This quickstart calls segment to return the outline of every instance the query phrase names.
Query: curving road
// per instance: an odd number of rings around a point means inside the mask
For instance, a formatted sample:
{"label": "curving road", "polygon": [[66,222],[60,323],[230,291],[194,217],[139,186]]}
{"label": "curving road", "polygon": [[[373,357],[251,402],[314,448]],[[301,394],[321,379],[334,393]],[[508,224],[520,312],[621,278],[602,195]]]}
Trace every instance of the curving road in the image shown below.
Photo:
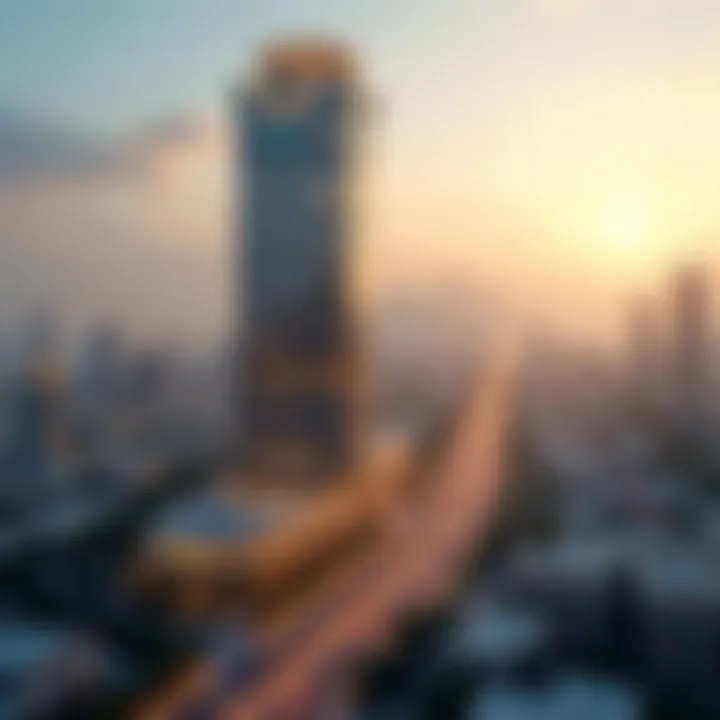
{"label": "curving road", "polygon": [[468,401],[468,408],[451,439],[434,481],[416,508],[397,508],[398,521],[389,524],[389,530],[371,554],[358,559],[320,593],[312,608],[305,608],[296,621],[268,635],[268,653],[262,667],[253,674],[251,682],[228,682],[217,669],[202,667],[202,695],[199,702],[190,681],[153,712],[142,713],[143,718],[250,720],[316,720],[339,717],[353,669],[358,660],[376,651],[389,641],[398,621],[412,610],[435,603],[452,592],[475,541],[492,523],[498,506],[513,409],[514,362],[502,358],[485,369]]}

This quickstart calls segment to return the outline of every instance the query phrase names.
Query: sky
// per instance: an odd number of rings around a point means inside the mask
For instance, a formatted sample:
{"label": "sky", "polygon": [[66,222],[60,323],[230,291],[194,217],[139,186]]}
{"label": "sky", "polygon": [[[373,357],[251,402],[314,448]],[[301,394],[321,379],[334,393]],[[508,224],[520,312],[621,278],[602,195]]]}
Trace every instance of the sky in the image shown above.
{"label": "sky", "polygon": [[232,158],[228,94],[247,75],[264,42],[289,33],[329,34],[348,41],[360,55],[375,110],[368,135],[368,203],[364,221],[370,282],[375,295],[442,282],[469,283],[526,317],[590,337],[619,331],[630,295],[660,287],[669,268],[687,258],[717,265],[714,239],[720,220],[716,199],[720,173],[720,4],[714,0],[310,0],[0,0],[0,334],[38,306],[52,307],[77,334],[96,320],[117,319],[145,337],[207,343],[227,332],[232,278]]}

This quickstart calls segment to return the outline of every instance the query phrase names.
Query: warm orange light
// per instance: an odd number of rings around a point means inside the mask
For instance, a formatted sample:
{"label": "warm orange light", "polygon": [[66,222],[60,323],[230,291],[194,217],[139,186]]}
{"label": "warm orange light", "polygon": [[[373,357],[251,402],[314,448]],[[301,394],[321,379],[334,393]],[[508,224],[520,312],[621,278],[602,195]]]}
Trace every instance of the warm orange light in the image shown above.
{"label": "warm orange light", "polygon": [[629,252],[646,251],[651,240],[651,222],[649,210],[641,205],[627,202],[609,209],[602,223],[601,233],[610,250],[622,252]]}

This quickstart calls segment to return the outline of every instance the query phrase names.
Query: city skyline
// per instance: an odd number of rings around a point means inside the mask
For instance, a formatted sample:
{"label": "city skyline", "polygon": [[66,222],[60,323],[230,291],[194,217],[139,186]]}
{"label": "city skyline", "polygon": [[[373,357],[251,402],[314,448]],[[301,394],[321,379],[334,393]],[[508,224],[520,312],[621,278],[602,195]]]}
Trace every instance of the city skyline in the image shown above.
{"label": "city skyline", "polygon": [[720,219],[713,190],[720,173],[714,139],[720,115],[720,9],[705,1],[617,0],[428,0],[338,5],[322,0],[251,7],[247,0],[132,0],[102,8],[88,0],[0,0],[0,709],[0,718],[168,718],[431,720],[597,716],[603,720],[713,720],[720,717],[720,371],[720,296],[714,289],[720,261],[713,241]]}

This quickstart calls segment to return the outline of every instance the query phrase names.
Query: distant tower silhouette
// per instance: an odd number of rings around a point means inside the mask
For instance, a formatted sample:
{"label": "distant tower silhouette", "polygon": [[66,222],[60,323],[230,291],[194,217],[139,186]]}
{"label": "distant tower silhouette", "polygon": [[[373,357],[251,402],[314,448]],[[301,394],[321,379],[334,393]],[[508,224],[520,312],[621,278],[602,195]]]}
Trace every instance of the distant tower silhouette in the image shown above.
{"label": "distant tower silhouette", "polygon": [[355,59],[345,47],[329,42],[295,41],[272,45],[264,55],[251,86],[239,95],[236,108],[237,130],[242,157],[238,159],[242,195],[240,206],[242,235],[239,276],[242,342],[239,357],[238,431],[240,453],[251,475],[324,477],[342,471],[353,465],[359,442],[359,358],[355,309],[353,300],[351,254],[353,230],[352,204],[362,92]]}
{"label": "distant tower silhouette", "polygon": [[15,387],[11,403],[11,426],[9,448],[9,468],[17,481],[27,483],[42,483],[50,470],[64,434],[63,421],[61,415],[60,378],[56,368],[49,365],[37,364],[24,370]]}
{"label": "distant tower silhouette", "polygon": [[628,360],[628,370],[629,398],[634,409],[642,413],[655,413],[666,410],[667,396],[667,387],[668,353],[662,327],[659,307],[646,298],[638,298],[632,306],[629,317],[628,338],[629,355]]}
{"label": "distant tower silhouette", "polygon": [[704,419],[705,397],[708,387],[707,381],[710,322],[710,307],[709,288],[706,275],[700,267],[684,267],[677,273],[673,295],[674,301],[674,345],[675,389],[680,422],[687,429],[691,429]]}
{"label": "distant tower silhouette", "polygon": [[122,340],[119,330],[112,325],[101,324],[92,328],[87,337],[82,366],[82,375],[83,391],[88,397],[95,411],[102,413],[108,411],[110,406],[117,398],[121,370],[122,356]]}
{"label": "distant tower silhouette", "polygon": [[32,314],[22,326],[18,343],[18,362],[17,373],[9,396],[8,413],[8,427],[3,464],[7,477],[19,494],[41,490],[53,474],[58,457],[67,446],[68,430],[64,409],[65,380],[59,358],[60,339],[56,319],[51,312],[39,311]]}

